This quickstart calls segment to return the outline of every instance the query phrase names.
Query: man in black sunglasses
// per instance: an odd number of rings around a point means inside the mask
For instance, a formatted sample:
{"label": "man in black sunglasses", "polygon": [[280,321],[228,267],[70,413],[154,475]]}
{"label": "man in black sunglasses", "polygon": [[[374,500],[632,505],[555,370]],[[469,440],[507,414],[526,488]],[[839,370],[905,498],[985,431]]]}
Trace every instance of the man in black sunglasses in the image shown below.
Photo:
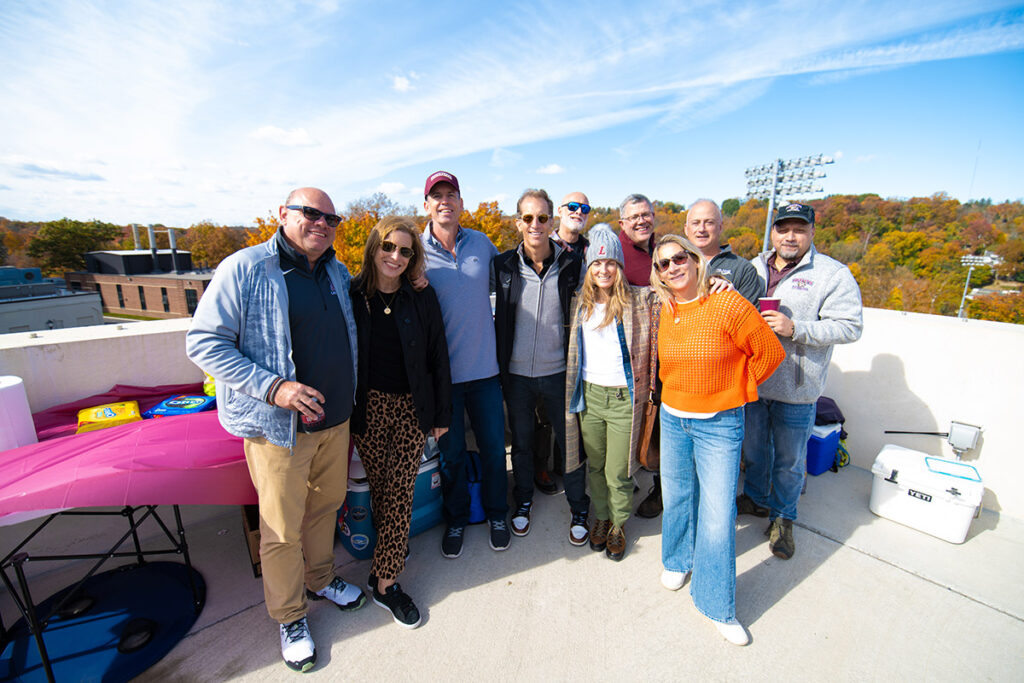
{"label": "man in black sunglasses", "polygon": [[334,574],[333,543],[337,513],[346,495],[350,418],[354,405],[357,343],[347,268],[337,260],[332,246],[339,220],[329,195],[314,187],[293,190],[279,210],[280,229],[269,241],[236,252],[222,262],[200,302],[185,341],[189,358],[216,379],[220,422],[229,433],[242,437],[247,464],[259,498],[262,573],[266,605],[271,618],[278,622],[282,655],[289,668],[305,672],[316,665],[316,651],[306,618],[309,600],[328,600],[344,611],[357,610],[367,601],[362,591]]}
{"label": "man in black sunglasses", "polygon": [[589,242],[582,234],[589,220],[591,208],[588,198],[581,192],[571,192],[564,197],[558,209],[559,219],[557,232],[553,235],[553,239],[568,250],[585,252]]}
{"label": "man in black sunglasses", "polygon": [[[567,250],[553,240],[553,203],[546,191],[532,189],[524,192],[518,201],[516,226],[522,237],[521,245],[496,256],[493,261],[495,288],[495,324],[498,362],[511,432],[515,509],[511,521],[513,535],[524,536],[529,533],[536,467],[534,443],[536,406],[539,402],[554,434],[557,458],[564,470],[565,444],[565,390],[571,299],[580,282],[582,252]],[[589,539],[587,518],[590,501],[585,492],[585,467],[578,467],[564,476],[566,498],[570,508],[568,539],[572,545],[583,546]]]}

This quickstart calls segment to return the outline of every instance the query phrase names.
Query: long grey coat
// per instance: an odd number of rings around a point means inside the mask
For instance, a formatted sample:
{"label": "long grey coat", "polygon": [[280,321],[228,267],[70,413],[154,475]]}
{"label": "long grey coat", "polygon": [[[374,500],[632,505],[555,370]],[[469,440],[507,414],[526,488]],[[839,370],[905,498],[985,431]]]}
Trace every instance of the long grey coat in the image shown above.
{"label": "long grey coat", "polygon": [[[631,299],[628,312],[623,319],[624,334],[629,352],[632,374],[633,415],[631,429],[629,475],[633,475],[640,466],[637,457],[642,416],[650,394],[650,373],[656,370],[656,358],[650,358],[651,328],[651,309],[661,303],[649,287],[631,287]],[[565,471],[570,473],[582,465],[578,413],[571,411],[578,384],[582,382],[582,368],[580,362],[580,350],[582,343],[581,322],[579,312],[579,296],[573,299],[566,377],[566,448]]]}

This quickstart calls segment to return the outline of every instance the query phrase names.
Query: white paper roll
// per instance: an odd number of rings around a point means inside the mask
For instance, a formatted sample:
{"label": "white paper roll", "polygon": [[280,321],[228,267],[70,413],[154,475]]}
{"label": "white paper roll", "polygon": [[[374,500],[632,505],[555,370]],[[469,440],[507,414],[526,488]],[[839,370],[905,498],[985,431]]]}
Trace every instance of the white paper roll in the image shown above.
{"label": "white paper roll", "polygon": [[0,451],[36,443],[38,441],[28,403],[27,396],[22,378],[15,376],[0,376]]}

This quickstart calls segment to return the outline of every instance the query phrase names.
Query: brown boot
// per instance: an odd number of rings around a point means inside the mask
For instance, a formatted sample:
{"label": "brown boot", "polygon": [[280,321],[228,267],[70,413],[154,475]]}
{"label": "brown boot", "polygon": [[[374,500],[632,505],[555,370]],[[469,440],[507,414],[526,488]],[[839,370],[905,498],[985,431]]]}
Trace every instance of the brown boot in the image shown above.
{"label": "brown boot", "polygon": [[606,520],[596,519],[594,523],[593,528],[590,534],[590,546],[592,550],[599,552],[605,549],[609,529],[611,525],[610,520]]}
{"label": "brown boot", "polygon": [[606,547],[606,553],[609,558],[616,561],[621,560],[624,555],[626,547],[626,539],[623,526],[612,524],[607,536]]}

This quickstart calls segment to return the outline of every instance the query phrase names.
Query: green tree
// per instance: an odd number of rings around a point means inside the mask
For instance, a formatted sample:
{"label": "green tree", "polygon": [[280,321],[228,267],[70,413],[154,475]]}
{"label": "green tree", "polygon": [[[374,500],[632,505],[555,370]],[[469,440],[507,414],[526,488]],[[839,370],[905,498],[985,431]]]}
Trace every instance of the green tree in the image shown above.
{"label": "green tree", "polygon": [[119,226],[98,221],[83,222],[64,218],[43,225],[28,244],[28,255],[39,260],[40,267],[46,275],[61,275],[66,271],[79,271],[85,269],[84,253],[101,250],[109,246],[123,232]]}
{"label": "green tree", "polygon": [[721,209],[724,216],[731,217],[735,215],[739,209],[741,204],[738,198],[728,198],[722,202]]}

